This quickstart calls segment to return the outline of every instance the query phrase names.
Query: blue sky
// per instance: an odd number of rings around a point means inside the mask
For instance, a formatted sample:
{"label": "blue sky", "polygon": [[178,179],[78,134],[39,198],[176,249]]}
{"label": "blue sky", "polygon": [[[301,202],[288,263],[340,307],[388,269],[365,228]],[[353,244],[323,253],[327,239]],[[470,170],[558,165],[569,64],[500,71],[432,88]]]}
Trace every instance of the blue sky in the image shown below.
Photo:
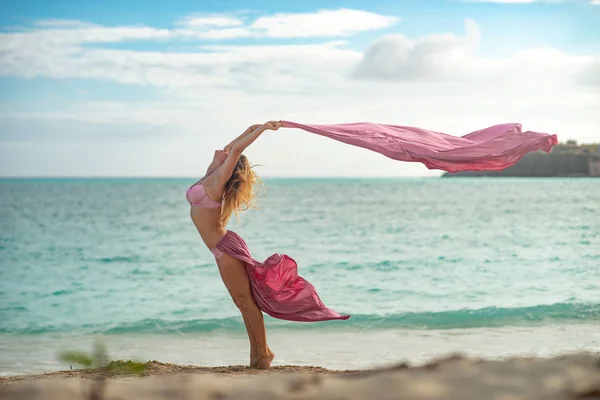
{"label": "blue sky", "polygon": [[[521,122],[525,129],[556,133],[563,140],[573,138],[582,142],[600,142],[600,6],[594,0],[536,1],[287,1],[6,1],[0,2],[0,176],[201,176],[214,148],[219,148],[248,125],[270,119],[336,123],[357,120],[414,125],[460,135],[495,123]],[[401,163],[302,132],[287,130],[260,140],[247,151],[252,161],[266,166],[260,171],[267,176],[373,176],[438,175],[417,164]]]}

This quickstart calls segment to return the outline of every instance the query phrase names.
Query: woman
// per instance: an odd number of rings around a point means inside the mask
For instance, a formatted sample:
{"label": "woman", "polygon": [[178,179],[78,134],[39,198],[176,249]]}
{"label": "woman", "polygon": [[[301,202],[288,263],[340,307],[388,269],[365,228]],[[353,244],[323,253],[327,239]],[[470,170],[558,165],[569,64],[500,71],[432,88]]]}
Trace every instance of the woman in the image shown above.
{"label": "woman", "polygon": [[267,345],[265,327],[262,312],[279,319],[301,322],[312,322],[349,319],[350,315],[344,315],[326,307],[320,299],[314,286],[298,275],[297,263],[286,254],[274,254],[262,262],[253,259],[243,239],[233,232],[224,229],[231,214],[250,206],[254,195],[253,186],[257,178],[242,152],[266,130],[277,130],[281,127],[295,127],[353,145],[366,148],[398,160],[422,162],[429,167],[453,171],[468,169],[499,169],[514,164],[526,153],[540,148],[548,152],[557,142],[556,136],[533,132],[521,132],[520,124],[503,124],[477,131],[460,138],[441,133],[408,127],[368,123],[328,125],[304,125],[287,121],[271,121],[262,125],[253,125],[222,150],[217,150],[205,176],[187,190],[186,196],[191,206],[191,217],[204,242],[215,256],[221,276],[234,302],[241,311],[250,341],[250,366],[267,370],[274,356]]}
{"label": "woman", "polygon": [[283,124],[279,121],[271,121],[261,125],[253,125],[237,138],[230,143],[222,150],[216,150],[212,161],[208,168],[205,176],[187,190],[186,197],[191,206],[191,217],[206,246],[215,254],[220,274],[234,302],[241,312],[250,342],[250,367],[268,369],[274,357],[267,344],[263,315],[253,296],[250,282],[243,262],[226,254],[214,251],[216,246],[226,234],[225,226],[232,213],[245,209],[250,206],[254,196],[253,187],[257,179],[247,159],[242,153],[252,143],[266,130],[278,130]]}

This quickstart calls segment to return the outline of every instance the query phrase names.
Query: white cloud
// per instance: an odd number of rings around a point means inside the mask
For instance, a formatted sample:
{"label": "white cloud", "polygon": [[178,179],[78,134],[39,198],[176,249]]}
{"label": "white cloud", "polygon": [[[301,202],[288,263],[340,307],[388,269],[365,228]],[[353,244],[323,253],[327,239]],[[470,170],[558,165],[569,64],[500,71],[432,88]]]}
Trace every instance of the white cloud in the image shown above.
{"label": "white cloud", "polygon": [[[144,52],[137,51],[89,48],[84,45],[94,43],[113,43],[138,40],[175,40],[192,38],[210,40],[219,40],[253,36],[260,37],[336,37],[386,27],[398,19],[358,10],[341,9],[336,11],[324,10],[309,14],[279,14],[257,18],[253,23],[245,25],[239,17],[224,15],[194,15],[178,21],[178,28],[172,30],[141,26],[106,27],[78,21],[48,20],[37,22],[33,30],[0,33],[0,75],[12,75],[29,77],[46,76],[57,78],[80,77],[107,79],[129,84],[147,84],[163,87],[186,85],[186,79],[196,84],[227,84],[231,69],[235,69],[240,55],[244,54],[261,65],[270,62],[280,65],[286,61],[272,52],[264,60],[257,52],[266,50],[260,47],[254,48],[254,53],[247,51],[242,53],[239,49],[223,49],[218,53],[209,53],[202,49],[193,53]],[[298,57],[315,55],[315,60],[322,61],[328,51],[334,57],[342,51],[328,44],[314,46],[280,47],[290,62]],[[314,54],[314,48],[321,50],[318,56]],[[232,63],[226,63],[233,58]]]}
{"label": "white cloud", "polygon": [[[133,103],[83,103],[60,113],[8,114],[0,115],[0,127],[16,126],[26,137],[0,141],[0,158],[4,167],[0,174],[29,175],[41,174],[58,175],[80,174],[193,176],[203,172],[215,148],[221,147],[251,124],[279,118],[308,123],[337,123],[353,121],[369,121],[417,126],[455,134],[462,134],[497,123],[514,121],[523,123],[524,128],[558,134],[561,140],[575,138],[582,142],[598,141],[597,130],[600,125],[596,112],[600,105],[599,97],[560,90],[523,91],[513,88],[498,89],[493,87],[440,85],[428,86],[411,83],[403,83],[373,87],[360,82],[337,91],[323,83],[321,92],[311,96],[298,95],[292,96],[281,93],[251,93],[211,90],[199,93],[187,100],[181,97],[180,92],[159,102]],[[258,172],[265,176],[367,176],[438,175],[439,171],[429,171],[420,164],[395,162],[375,153],[349,146],[299,130],[283,129],[264,135],[245,152],[251,161],[263,165]]]}
{"label": "white cloud", "polygon": [[261,36],[279,38],[323,36],[343,36],[355,33],[385,28],[392,26],[400,19],[396,17],[386,16],[366,11],[347,9],[338,10],[321,10],[315,13],[301,13],[295,14],[283,13],[259,18],[250,25],[250,29],[257,32]]}
{"label": "white cloud", "polygon": [[473,20],[465,20],[466,35],[462,38],[452,34],[435,34],[414,40],[399,34],[385,36],[374,43],[367,49],[361,62],[357,67],[355,75],[359,78],[390,80],[432,80],[448,78],[465,78],[469,76],[469,68],[475,68],[483,70],[494,66],[484,63],[470,67],[471,55],[479,45],[480,33],[478,25]]}
{"label": "white cloud", "polygon": [[467,2],[480,3],[492,3],[515,4],[526,4],[543,2],[552,3],[558,3],[572,1],[574,0],[463,0]]}
{"label": "white cloud", "polygon": [[[179,21],[174,30],[145,27],[107,27],[46,23],[49,28],[0,34],[0,75],[26,77],[93,78],[126,84],[161,88],[162,98],[153,102],[95,102],[93,90],[59,111],[34,110],[17,112],[9,106],[0,111],[0,160],[5,156],[0,174],[26,174],[69,174],[80,159],[115,159],[119,168],[98,162],[86,166],[81,173],[150,174],[193,175],[203,169],[212,151],[250,124],[272,119],[287,119],[306,123],[368,121],[418,126],[459,135],[498,122],[522,122],[525,129],[557,133],[562,141],[572,137],[584,142],[598,140],[600,93],[591,85],[598,81],[598,59],[549,48],[529,49],[498,59],[483,56],[480,29],[474,21],[465,20],[465,34],[439,33],[417,38],[391,34],[374,42],[363,54],[338,37],[379,25],[376,18],[361,25],[352,15],[340,12],[354,22],[350,25],[340,20],[332,27],[315,27],[311,35],[335,38],[310,44],[290,44],[282,40],[276,44],[237,46],[214,43],[213,39],[257,34],[302,37],[305,18],[294,19],[288,14],[272,16],[273,28],[251,26],[262,20],[231,16],[198,15]],[[252,161],[265,165],[264,174],[281,176],[438,174],[416,164],[398,163],[369,152],[295,130],[283,130],[263,138],[247,151]],[[198,46],[185,52],[161,51],[140,51],[110,47],[113,42],[129,40],[152,40],[178,44],[183,43]],[[215,35],[210,41],[190,42],[191,34]],[[58,140],[71,146],[50,145],[51,151],[44,152],[44,144]],[[77,161],[68,152],[79,148]],[[152,162],[137,163],[146,154]],[[92,42],[105,43],[102,47],[85,45]],[[35,161],[30,154],[47,154]],[[129,156],[133,147],[141,157]]]}
{"label": "white cloud", "polygon": [[587,86],[600,88],[600,57],[597,57],[595,61],[587,66],[581,73],[579,76],[579,82],[582,84]]}
{"label": "white cloud", "polygon": [[59,19],[45,19],[43,20],[37,20],[33,22],[34,26],[45,28],[75,28],[98,27],[99,25],[88,22],[75,20]]}
{"label": "white cloud", "polygon": [[481,3],[485,2],[494,3],[515,4],[522,4],[538,2],[543,1],[544,0],[468,0],[466,1],[473,2],[477,2]]}
{"label": "white cloud", "polygon": [[195,38],[199,39],[218,40],[234,39],[239,38],[251,37],[256,34],[244,27],[233,27],[235,28],[218,29],[206,30],[202,31],[192,30],[178,30],[177,34],[182,36]]}
{"label": "white cloud", "polygon": [[[340,88],[348,84],[348,78],[353,75],[364,80],[403,81],[496,82],[567,84],[579,80],[578,75],[584,73],[594,61],[593,57],[573,55],[553,49],[532,49],[501,59],[486,58],[478,54],[480,43],[480,28],[473,20],[465,20],[465,36],[448,33],[438,33],[415,39],[396,34],[386,36],[376,41],[362,54],[355,50],[348,49],[345,42],[333,41],[316,44],[235,46],[221,45],[202,45],[194,52],[141,51],[104,48],[87,48],[84,43],[100,42],[107,43],[126,40],[175,39],[172,31],[147,27],[105,27],[39,30],[0,34],[0,74],[26,77],[45,76],[56,78],[90,78],[103,79],[127,84],[144,85],[173,89],[221,87],[246,91],[285,90],[292,93],[316,93],[323,87]],[[335,31],[346,32],[341,23]],[[361,29],[374,25],[367,22]]]}
{"label": "white cloud", "polygon": [[214,14],[188,16],[177,21],[175,29],[154,28],[146,26],[128,26],[108,27],[77,20],[40,20],[33,23],[34,29],[23,32],[0,32],[0,51],[5,51],[20,47],[25,52],[53,52],[48,47],[79,45],[87,43],[112,43],[136,40],[159,40],[189,38],[216,40],[230,39],[246,37],[271,38],[339,37],[388,27],[397,22],[400,18],[358,10],[341,9],[337,10],[321,10],[314,13],[288,14],[277,14],[260,17],[247,25],[239,16]]}
{"label": "white cloud", "polygon": [[177,24],[182,27],[192,29],[202,29],[208,27],[234,27],[243,25],[243,21],[237,17],[228,15],[210,14],[195,15],[187,16],[178,21]]}
{"label": "white cloud", "polygon": [[239,17],[227,16],[193,17],[184,19],[176,33],[183,36],[215,40],[247,37],[264,38],[292,38],[333,37],[346,36],[358,33],[390,27],[399,21],[398,17],[382,15],[366,11],[349,9],[341,9],[337,10],[321,10],[311,13],[281,13],[259,17],[246,25]]}
{"label": "white cloud", "polygon": [[90,25],[83,23],[77,25],[77,21],[73,21],[73,28],[67,28],[62,24],[60,28],[42,29],[36,29],[25,32],[6,32],[0,33],[0,58],[2,65],[9,63],[15,58],[22,61],[30,58],[41,59],[50,54],[69,54],[73,55],[82,51],[81,45],[88,43],[114,43],[132,40],[139,40],[168,39],[172,34],[168,29],[158,29],[144,26],[130,27],[109,27]]}
{"label": "white cloud", "polygon": [[536,82],[546,85],[567,84],[577,79],[577,75],[593,62],[593,57],[572,55],[552,48],[541,48],[518,52],[507,58],[497,59],[482,57],[477,51],[480,44],[480,29],[474,21],[467,19],[465,23],[465,35],[461,37],[451,34],[435,34],[414,40],[402,35],[388,35],[378,40],[369,47],[355,70],[355,76],[360,79],[391,81],[419,81],[482,82],[522,83],[532,84]]}
{"label": "white cloud", "polygon": [[595,5],[600,5],[600,0],[590,0],[590,4]]}
{"label": "white cloud", "polygon": [[175,32],[180,35],[209,39],[223,39],[241,37],[286,38],[329,37],[343,36],[390,27],[398,22],[400,18],[393,16],[388,16],[366,11],[342,8],[337,10],[321,10],[311,13],[280,13],[258,17],[252,22],[245,24],[243,19],[237,16],[227,15],[203,15],[189,16],[179,20],[177,24],[180,28]]}
{"label": "white cloud", "polygon": [[320,85],[323,77],[342,79],[340,72],[359,59],[361,53],[344,49],[341,42],[328,42],[321,44],[308,45],[236,46],[203,46],[198,52],[174,53],[155,51],[140,52],[131,50],[73,47],[46,47],[33,44],[29,48],[15,44],[14,48],[1,53],[0,74],[28,77],[43,76],[55,78],[97,78],[126,84],[147,85],[164,88],[184,88],[229,87],[247,90],[266,90],[268,85],[272,90],[287,89],[294,90],[308,81],[310,86]]}
{"label": "white cloud", "polygon": [[[567,3],[586,2],[587,0],[462,0],[463,2],[476,3],[488,3],[511,4],[522,4],[543,3],[550,3],[554,4]],[[600,4],[600,0],[589,0],[590,5],[591,4]]]}

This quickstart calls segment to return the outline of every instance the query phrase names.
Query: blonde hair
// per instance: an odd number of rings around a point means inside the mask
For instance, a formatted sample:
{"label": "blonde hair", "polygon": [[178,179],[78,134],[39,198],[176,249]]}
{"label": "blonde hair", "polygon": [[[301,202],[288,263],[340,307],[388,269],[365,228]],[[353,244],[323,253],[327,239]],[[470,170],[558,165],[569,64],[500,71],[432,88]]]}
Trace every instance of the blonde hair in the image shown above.
{"label": "blonde hair", "polygon": [[258,193],[253,190],[256,183],[261,183],[260,179],[253,169],[245,155],[241,155],[237,162],[230,179],[226,183],[223,198],[223,204],[221,216],[221,222],[226,225],[231,215],[234,213],[239,220],[239,212],[244,211],[250,208],[257,208],[254,201]]}

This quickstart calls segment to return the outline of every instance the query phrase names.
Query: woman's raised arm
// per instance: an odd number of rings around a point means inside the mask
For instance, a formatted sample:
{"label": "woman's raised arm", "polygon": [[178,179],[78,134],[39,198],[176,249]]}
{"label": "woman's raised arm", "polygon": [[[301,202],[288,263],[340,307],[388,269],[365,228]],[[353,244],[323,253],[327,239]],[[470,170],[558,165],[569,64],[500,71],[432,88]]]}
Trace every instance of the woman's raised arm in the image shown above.
{"label": "woman's raised arm", "polygon": [[233,144],[225,161],[215,172],[214,176],[219,185],[223,185],[228,181],[232,174],[238,160],[243,151],[251,144],[266,130],[270,130],[277,131],[282,125],[282,121],[270,121],[262,125],[260,125],[249,133],[239,138],[235,144]]}
{"label": "woman's raised arm", "polygon": [[225,146],[224,150],[230,152],[233,146],[240,140],[256,129],[262,125],[260,124],[254,124],[248,128],[239,136],[236,139],[232,140],[229,144]]}

